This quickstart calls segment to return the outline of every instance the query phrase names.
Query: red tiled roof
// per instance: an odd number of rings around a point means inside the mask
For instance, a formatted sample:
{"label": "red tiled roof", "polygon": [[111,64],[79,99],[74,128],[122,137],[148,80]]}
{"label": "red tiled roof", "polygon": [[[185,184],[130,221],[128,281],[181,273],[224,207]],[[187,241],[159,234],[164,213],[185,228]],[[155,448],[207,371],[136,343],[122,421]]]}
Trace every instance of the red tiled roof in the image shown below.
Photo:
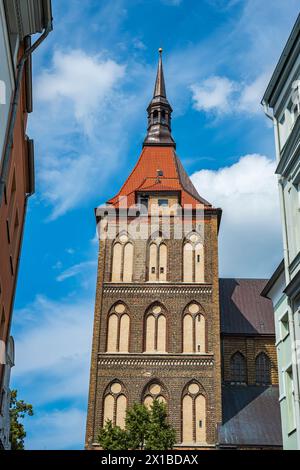
{"label": "red tiled roof", "polygon": [[[135,202],[135,191],[181,191],[181,201],[182,205],[189,204],[194,207],[200,204],[211,207],[211,204],[202,198],[198,193],[184,169],[173,147],[145,146],[134,168],[122,187],[118,194],[107,202],[118,207],[120,203],[120,198],[128,197],[127,206],[132,206]],[[161,170],[163,176],[159,176],[159,182],[157,179],[157,170]]]}

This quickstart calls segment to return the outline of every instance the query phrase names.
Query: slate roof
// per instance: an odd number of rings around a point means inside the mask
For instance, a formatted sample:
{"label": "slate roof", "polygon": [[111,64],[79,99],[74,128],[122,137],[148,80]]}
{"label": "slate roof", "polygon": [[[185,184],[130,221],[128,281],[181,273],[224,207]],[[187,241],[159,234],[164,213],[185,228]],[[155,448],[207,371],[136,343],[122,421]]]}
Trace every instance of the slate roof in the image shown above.
{"label": "slate roof", "polygon": [[260,334],[271,335],[275,335],[274,316],[272,301],[262,296],[261,294],[268,280],[258,279],[238,279],[222,278],[219,281],[220,293],[221,334],[238,334],[255,335]]}
{"label": "slate roof", "polygon": [[181,192],[181,201],[182,205],[189,204],[193,207],[203,203],[205,207],[211,207],[211,204],[200,196],[183,167],[173,147],[169,146],[144,146],[137,163],[117,195],[107,202],[117,207],[119,204],[119,197],[128,197],[128,206],[135,204],[135,191],[144,189],[146,191],[148,186],[152,192],[157,178],[157,170],[161,170],[164,175],[159,177],[159,184],[156,190],[163,191],[168,191],[172,190]]}
{"label": "slate roof", "polygon": [[220,446],[256,446],[260,447],[265,446],[282,446],[282,440],[280,410],[278,399],[279,395],[278,387],[274,386],[267,387],[249,386],[223,386],[222,391],[223,423],[218,429],[218,441]]}

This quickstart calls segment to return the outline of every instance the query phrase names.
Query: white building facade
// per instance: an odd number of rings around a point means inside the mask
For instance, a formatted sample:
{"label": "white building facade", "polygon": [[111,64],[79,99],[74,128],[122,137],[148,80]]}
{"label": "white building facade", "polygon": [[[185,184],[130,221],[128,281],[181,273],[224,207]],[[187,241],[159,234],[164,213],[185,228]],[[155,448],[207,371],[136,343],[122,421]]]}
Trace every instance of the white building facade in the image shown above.
{"label": "white building facade", "polygon": [[272,119],[274,124],[278,182],[283,237],[284,261],[273,275],[263,294],[272,298],[275,312],[277,350],[278,356],[280,383],[280,400],[284,449],[300,449],[300,389],[299,385],[300,373],[300,117],[300,15],[299,15],[267,88],[262,101],[267,116]]}

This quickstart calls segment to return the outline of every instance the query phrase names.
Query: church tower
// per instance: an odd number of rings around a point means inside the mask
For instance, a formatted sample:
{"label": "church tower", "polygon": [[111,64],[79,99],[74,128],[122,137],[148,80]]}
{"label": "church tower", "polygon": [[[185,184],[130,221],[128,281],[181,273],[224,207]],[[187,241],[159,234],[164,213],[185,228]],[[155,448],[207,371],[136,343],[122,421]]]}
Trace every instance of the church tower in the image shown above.
{"label": "church tower", "polygon": [[86,439],[86,448],[100,448],[96,441],[99,430],[109,418],[120,427],[124,426],[126,408],[136,402],[148,405],[156,398],[166,402],[170,422],[176,430],[178,446],[185,448],[207,448],[216,445],[217,426],[221,421],[221,375],[218,264],[218,234],[221,212],[200,196],[185,171],[176,153],[176,145],[171,132],[172,109],[167,98],[162,61],[161,48],[153,97],[148,107],[148,127],[141,154],[134,168],[117,195],[111,198],[105,206],[95,210],[99,236],[99,253],[89,397]]}

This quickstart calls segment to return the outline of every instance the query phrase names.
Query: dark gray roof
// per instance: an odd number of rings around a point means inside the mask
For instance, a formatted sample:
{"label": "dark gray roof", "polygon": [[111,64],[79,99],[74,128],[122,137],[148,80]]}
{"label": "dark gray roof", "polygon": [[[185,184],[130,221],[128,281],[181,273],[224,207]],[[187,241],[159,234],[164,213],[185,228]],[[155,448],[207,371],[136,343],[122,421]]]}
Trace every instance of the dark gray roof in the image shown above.
{"label": "dark gray roof", "polygon": [[221,333],[226,334],[247,334],[251,335],[264,334],[273,335],[275,334],[273,306],[271,300],[264,298],[261,294],[268,280],[258,279],[238,279],[222,278],[219,280],[220,290],[220,303],[221,325]]}
{"label": "dark gray roof", "polygon": [[224,386],[222,390],[223,423],[218,430],[218,441],[221,446],[282,446],[282,441],[281,424],[278,387],[274,386],[267,387],[247,386]]}

